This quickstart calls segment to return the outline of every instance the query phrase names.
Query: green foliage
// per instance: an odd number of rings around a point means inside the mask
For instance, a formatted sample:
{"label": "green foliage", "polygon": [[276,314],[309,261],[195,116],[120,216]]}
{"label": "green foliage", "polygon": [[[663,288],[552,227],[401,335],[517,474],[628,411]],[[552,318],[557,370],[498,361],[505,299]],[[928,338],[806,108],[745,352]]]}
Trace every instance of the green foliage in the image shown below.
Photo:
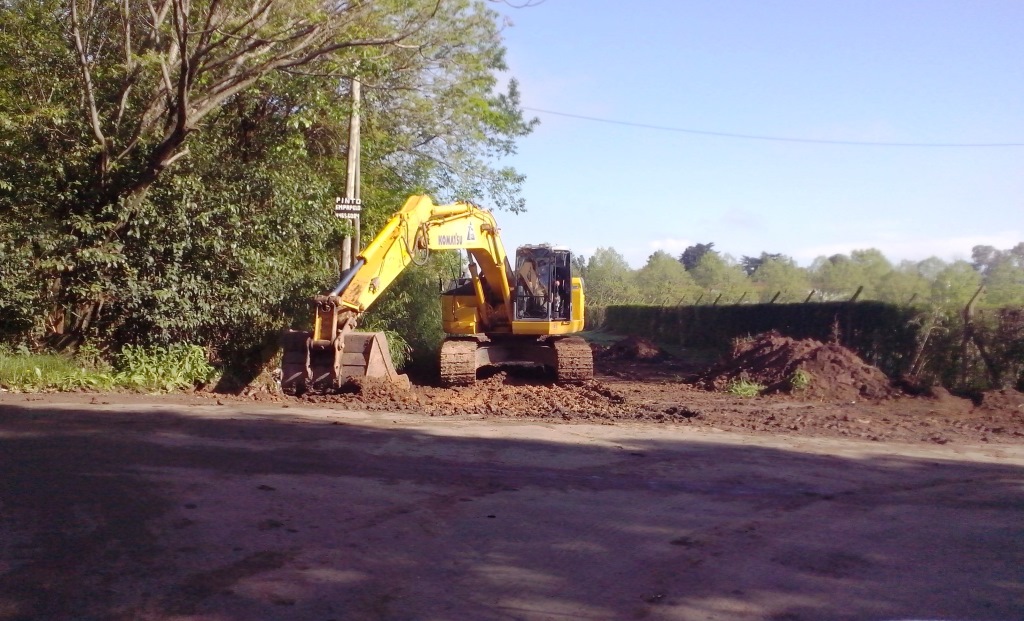
{"label": "green foliage", "polygon": [[687,247],[677,260],[684,266],[687,271],[693,270],[699,263],[702,258],[707,254],[718,254],[718,252],[712,249],[715,243],[711,242],[706,244],[699,243],[695,245]]}
{"label": "green foliage", "polygon": [[583,274],[587,304],[595,306],[604,306],[609,304],[635,302],[640,298],[633,272],[624,257],[613,249],[609,248],[598,248],[588,261]]}
{"label": "green foliage", "polygon": [[650,255],[645,266],[637,271],[635,282],[640,299],[646,302],[668,305],[680,304],[684,299],[689,298],[691,302],[696,299],[699,289],[691,276],[680,262],[666,252],[660,250]]}
{"label": "green foliage", "polygon": [[795,391],[803,391],[808,389],[812,385],[813,377],[810,373],[802,369],[797,369],[788,379],[790,387]]}
{"label": "green foliage", "polygon": [[114,384],[136,390],[157,391],[171,391],[207,383],[215,377],[215,371],[207,360],[206,352],[200,346],[179,344],[165,348],[161,347],[144,348],[137,346],[127,346],[122,349],[115,363]]}
{"label": "green foliage", "polygon": [[774,298],[780,302],[803,302],[811,288],[806,271],[799,268],[792,259],[779,255],[762,256],[750,277],[752,282],[757,286],[759,300],[766,303]]}
{"label": "green foliage", "polygon": [[957,261],[940,270],[931,286],[931,303],[940,308],[962,308],[976,292],[982,283],[982,277],[967,261]]}
{"label": "green foliage", "polygon": [[4,352],[0,350],[0,387],[8,390],[31,392],[48,390],[67,391],[88,389],[95,390],[109,390],[115,386],[115,380],[109,372],[89,367],[67,356],[58,354],[35,354]]}
{"label": "green foliage", "polygon": [[[40,343],[43,336],[71,344],[87,339],[113,351],[125,344],[166,347],[186,342],[214,347],[222,360],[255,356],[267,339],[283,327],[309,321],[306,299],[337,282],[337,249],[346,227],[330,213],[334,197],[343,193],[350,82],[338,77],[357,75],[365,85],[362,102],[363,238],[368,240],[411,193],[428,192],[443,200],[465,197],[513,210],[522,209],[521,175],[500,164],[537,122],[523,117],[516,82],[499,89],[498,73],[505,70],[498,15],[481,1],[455,0],[442,4],[421,0],[331,5],[336,12],[308,12],[303,5],[284,3],[271,21],[237,19],[240,29],[201,51],[199,35],[188,38],[189,54],[211,54],[193,62],[194,74],[182,76],[188,105],[174,106],[178,92],[163,93],[162,67],[177,68],[174,36],[136,0],[124,4],[135,42],[127,51],[120,5],[80,5],[88,53],[95,106],[90,105],[64,2],[12,0],[0,12],[0,257],[0,340]],[[399,302],[377,312],[375,321],[395,328],[416,352],[439,340],[440,322],[424,330],[431,313],[421,311],[419,324],[408,317],[436,303],[436,288],[408,286]],[[332,50],[286,72],[266,72],[271,57],[286,54],[284,25],[301,22],[314,30],[334,20]],[[185,17],[199,31],[218,38],[226,31],[204,27],[205,19],[234,19],[250,6],[231,2],[216,9],[200,2]],[[231,72],[217,72],[216,54],[230,54],[252,41],[262,41],[258,64],[230,63]],[[345,45],[354,39],[388,39],[408,26],[402,44]],[[216,90],[226,80],[238,80],[239,90]],[[53,334],[63,317],[64,335]],[[145,47],[157,39],[167,47]]]}
{"label": "green foliage", "polygon": [[726,392],[734,396],[746,398],[752,398],[760,395],[763,391],[765,387],[758,383],[745,379],[740,378],[730,381],[726,388]]}
{"label": "green foliage", "polygon": [[706,303],[713,302],[720,298],[729,302],[734,302],[745,292],[751,288],[749,280],[741,268],[716,252],[709,252],[704,254],[693,269],[689,272],[697,284],[706,291]]}

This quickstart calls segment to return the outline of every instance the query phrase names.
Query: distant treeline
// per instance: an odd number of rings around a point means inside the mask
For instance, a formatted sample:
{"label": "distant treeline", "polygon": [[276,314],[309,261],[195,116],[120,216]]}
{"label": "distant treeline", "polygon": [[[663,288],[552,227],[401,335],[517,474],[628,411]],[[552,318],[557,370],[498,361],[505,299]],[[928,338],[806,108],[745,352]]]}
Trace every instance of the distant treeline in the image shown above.
{"label": "distant treeline", "polygon": [[671,306],[850,301],[854,299],[939,308],[961,308],[980,291],[975,304],[981,308],[1024,307],[1024,245],[1023,241],[1010,249],[998,249],[991,246],[974,246],[971,259],[948,262],[934,257],[919,261],[890,262],[878,249],[867,249],[816,258],[810,267],[800,267],[789,256],[764,252],[758,257],[743,256],[739,260],[714,250],[713,243],[691,245],[678,258],[663,251],[654,252],[643,267],[634,271],[614,248],[600,248],[590,257],[577,260],[576,266],[585,280],[588,303],[595,308],[619,304]]}

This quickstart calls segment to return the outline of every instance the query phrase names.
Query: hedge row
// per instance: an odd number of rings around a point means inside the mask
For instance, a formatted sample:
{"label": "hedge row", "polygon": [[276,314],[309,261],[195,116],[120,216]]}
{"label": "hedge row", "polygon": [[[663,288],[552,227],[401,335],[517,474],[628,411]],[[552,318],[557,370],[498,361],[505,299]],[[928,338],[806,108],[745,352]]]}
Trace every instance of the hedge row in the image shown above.
{"label": "hedge row", "polygon": [[618,333],[642,336],[663,343],[683,347],[728,350],[734,340],[774,330],[793,338],[811,338],[825,342],[840,343],[892,377],[912,375],[925,381],[939,383],[951,389],[972,390],[1015,385],[1024,388],[1024,309],[1007,309],[977,313],[966,330],[962,313],[896,305],[871,301],[800,304],[767,304],[663,307],[651,306],[613,306],[588,310],[588,324]]}

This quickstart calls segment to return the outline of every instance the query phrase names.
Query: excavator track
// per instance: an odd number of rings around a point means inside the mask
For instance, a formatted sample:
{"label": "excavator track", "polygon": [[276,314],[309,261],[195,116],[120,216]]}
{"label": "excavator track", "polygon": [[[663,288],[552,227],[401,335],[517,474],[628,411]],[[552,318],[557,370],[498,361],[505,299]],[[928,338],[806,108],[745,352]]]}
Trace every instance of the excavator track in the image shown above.
{"label": "excavator track", "polygon": [[552,344],[555,350],[556,364],[556,379],[558,383],[582,383],[593,379],[593,353],[588,343],[583,338],[570,336],[555,339]]}
{"label": "excavator track", "polygon": [[472,385],[476,380],[476,355],[478,343],[475,339],[448,339],[442,344],[440,356],[440,381],[443,386],[463,386]]}

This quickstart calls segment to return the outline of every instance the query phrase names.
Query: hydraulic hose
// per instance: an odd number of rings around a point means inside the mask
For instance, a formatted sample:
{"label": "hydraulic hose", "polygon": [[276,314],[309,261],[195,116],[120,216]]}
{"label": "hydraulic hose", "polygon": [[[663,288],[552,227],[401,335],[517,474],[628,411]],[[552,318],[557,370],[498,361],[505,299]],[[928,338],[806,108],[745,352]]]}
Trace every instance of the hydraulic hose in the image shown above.
{"label": "hydraulic hose", "polygon": [[359,270],[365,263],[365,258],[359,258],[353,265],[342,274],[341,280],[329,294],[329,296],[336,296],[348,286]]}

